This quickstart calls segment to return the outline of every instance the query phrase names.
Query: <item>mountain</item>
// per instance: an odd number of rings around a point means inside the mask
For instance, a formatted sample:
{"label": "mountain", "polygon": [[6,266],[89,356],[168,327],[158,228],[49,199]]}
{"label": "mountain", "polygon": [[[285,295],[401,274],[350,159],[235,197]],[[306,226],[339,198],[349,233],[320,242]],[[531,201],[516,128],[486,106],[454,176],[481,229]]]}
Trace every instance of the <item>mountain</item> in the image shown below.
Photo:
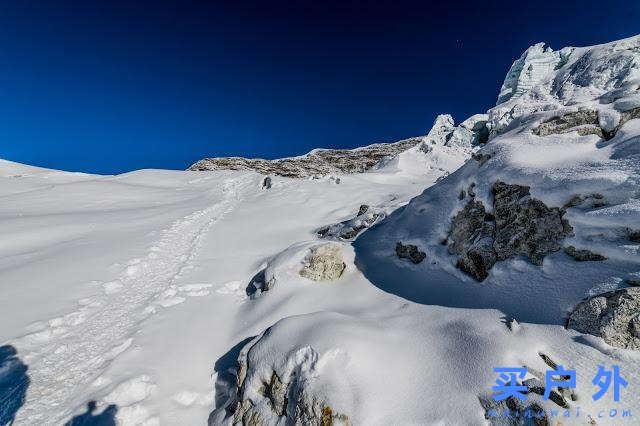
{"label": "mountain", "polygon": [[[377,144],[353,150],[315,150],[303,156],[277,160],[233,158],[202,159],[187,171],[142,170],[111,177],[46,170],[0,160],[0,424],[168,424],[253,425],[566,424],[633,424],[631,413],[640,411],[640,396],[636,390],[640,369],[640,36],[592,47],[551,49],[537,43],[514,62],[499,90],[496,105],[456,125],[449,114],[438,115],[428,134],[390,144]],[[614,365],[629,385],[620,388],[620,402],[613,402],[613,390],[594,400],[599,366],[611,371]],[[513,396],[496,402],[493,387],[500,384],[499,366],[519,369],[514,381],[526,391],[526,401]],[[545,372],[561,368],[575,370],[576,386],[550,387]],[[564,381],[566,371],[551,377]]]}

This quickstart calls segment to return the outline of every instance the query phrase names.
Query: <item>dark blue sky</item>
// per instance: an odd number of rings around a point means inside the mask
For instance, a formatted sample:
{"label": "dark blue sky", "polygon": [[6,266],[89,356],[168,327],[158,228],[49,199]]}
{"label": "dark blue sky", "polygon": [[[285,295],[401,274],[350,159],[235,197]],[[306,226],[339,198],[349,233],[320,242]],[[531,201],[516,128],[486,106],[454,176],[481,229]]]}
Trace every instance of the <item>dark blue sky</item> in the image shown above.
{"label": "dark blue sky", "polygon": [[517,2],[433,2],[296,1],[286,2],[126,1],[39,1],[17,0],[0,4],[0,158],[60,169],[102,173],[116,173],[142,168],[183,169],[201,157],[231,155],[271,158],[302,154],[316,147],[354,147],[379,141],[391,141],[425,133],[438,113],[450,112],[458,122],[493,105],[508,66],[531,44],[543,40],[554,48],[602,43],[640,33],[640,1]]}

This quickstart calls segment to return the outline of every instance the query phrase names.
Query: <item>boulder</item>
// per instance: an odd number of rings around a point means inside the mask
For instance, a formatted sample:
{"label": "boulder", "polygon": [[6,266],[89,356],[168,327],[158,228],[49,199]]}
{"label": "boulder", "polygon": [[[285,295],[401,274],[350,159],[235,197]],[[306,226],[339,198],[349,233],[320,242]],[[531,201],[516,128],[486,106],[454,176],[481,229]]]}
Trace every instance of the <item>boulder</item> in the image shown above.
{"label": "boulder", "polygon": [[495,224],[493,216],[487,213],[483,204],[472,199],[465,206],[452,220],[448,249],[450,253],[459,255],[457,267],[480,281],[488,277],[488,272],[498,259],[493,248],[495,229]]}
{"label": "boulder", "polygon": [[400,242],[397,242],[395,249],[396,253],[398,257],[410,260],[412,263],[417,264],[421,263],[426,257],[425,253],[419,250],[417,246],[408,244],[409,245],[404,245]]}
{"label": "boulder", "polygon": [[[496,182],[492,187],[494,198],[494,213],[488,213],[483,203],[472,197],[461,211],[456,214],[452,220],[448,241],[449,253],[458,255],[457,267],[480,281],[486,279],[490,270],[496,262],[522,255],[528,257],[535,265],[540,265],[547,254],[560,250],[562,240],[572,234],[572,228],[563,217],[565,210],[555,207],[548,207],[541,201],[530,197],[529,187]],[[467,192],[474,195],[471,185]]]}
{"label": "boulder", "polygon": [[609,345],[621,348],[640,350],[640,287],[630,287],[598,295],[588,299],[578,304],[570,315],[567,323],[567,327],[583,333],[589,334],[603,338]]}
{"label": "boulder", "polygon": [[586,249],[577,249],[573,246],[569,246],[564,249],[565,253],[577,261],[601,261],[606,260],[606,257]]}
{"label": "boulder", "polygon": [[343,260],[342,251],[341,247],[337,244],[333,243],[327,243],[312,248],[306,259],[303,267],[298,274],[313,281],[331,281],[340,278],[346,266]]}
{"label": "boulder", "polygon": [[498,260],[503,260],[520,255],[525,255],[536,265],[541,265],[544,258],[547,254],[561,250],[561,241],[569,236],[573,235],[573,229],[563,217],[564,211],[556,207],[549,207],[541,201],[530,197],[529,186],[512,185],[497,181],[492,187],[494,198],[494,212],[496,223],[496,230],[494,246]]}

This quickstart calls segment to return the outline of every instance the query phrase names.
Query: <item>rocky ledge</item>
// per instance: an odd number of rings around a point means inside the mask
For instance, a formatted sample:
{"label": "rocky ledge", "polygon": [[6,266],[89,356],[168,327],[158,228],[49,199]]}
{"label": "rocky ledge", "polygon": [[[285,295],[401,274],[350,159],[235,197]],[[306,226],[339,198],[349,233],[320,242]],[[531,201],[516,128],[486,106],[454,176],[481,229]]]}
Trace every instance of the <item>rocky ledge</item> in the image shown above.
{"label": "rocky ledge", "polygon": [[250,159],[238,157],[205,158],[190,166],[188,170],[195,171],[228,170],[254,170],[262,174],[298,178],[336,174],[362,173],[373,168],[383,160],[389,158],[415,146],[422,142],[422,138],[416,137],[392,143],[380,143],[350,150],[346,149],[316,149],[303,156],[272,160],[260,159]]}

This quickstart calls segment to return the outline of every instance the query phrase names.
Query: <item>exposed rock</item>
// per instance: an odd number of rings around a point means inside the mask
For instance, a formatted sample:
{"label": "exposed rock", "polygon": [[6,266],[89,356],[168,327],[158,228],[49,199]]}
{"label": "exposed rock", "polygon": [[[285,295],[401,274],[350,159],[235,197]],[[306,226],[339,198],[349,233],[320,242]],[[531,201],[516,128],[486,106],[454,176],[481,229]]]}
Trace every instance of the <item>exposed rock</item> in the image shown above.
{"label": "exposed rock", "polygon": [[453,218],[449,238],[450,242],[448,248],[450,253],[460,255],[456,266],[478,280],[482,281],[488,276],[488,272],[498,259],[493,248],[495,229],[495,223],[492,216],[487,215],[483,203],[472,200]]}
{"label": "exposed rock", "polygon": [[564,204],[562,208],[566,210],[566,209],[575,207],[579,207],[584,209],[595,208],[599,208],[607,205],[603,195],[598,193],[592,193],[594,194],[582,195],[575,195],[568,201]]}
{"label": "exposed rock", "polygon": [[494,213],[496,220],[496,230],[494,246],[498,260],[504,260],[519,255],[526,255],[535,265],[542,265],[543,260],[546,255],[561,249],[561,241],[565,238],[572,235],[573,229],[563,217],[564,211],[556,207],[549,208],[541,201],[530,197],[529,186],[511,185],[502,182],[496,182],[492,187],[494,198]]}
{"label": "exposed rock", "polygon": [[395,249],[396,253],[398,257],[410,260],[413,264],[418,264],[423,261],[426,257],[425,253],[419,250],[417,246],[408,244],[409,245],[403,245],[401,242],[397,242]]}
{"label": "exposed rock", "polygon": [[[422,142],[422,138],[412,138],[407,140],[386,144],[375,144],[351,150],[327,149],[316,149],[303,156],[273,160],[257,159],[249,159],[238,157],[205,158],[190,166],[188,170],[197,171],[220,170],[247,170],[251,169],[266,175],[276,175],[295,178],[321,176],[343,173],[362,173],[372,168],[385,159],[400,153]],[[339,178],[334,178],[334,183],[340,183]]]}
{"label": "exposed rock", "polygon": [[324,395],[312,386],[315,380],[309,380],[317,375],[318,354],[310,347],[299,348],[287,354],[280,374],[273,370],[266,376],[270,378],[266,382],[261,368],[256,368],[256,359],[250,355],[253,348],[261,343],[271,330],[267,330],[260,339],[251,341],[241,351],[238,358],[237,380],[226,401],[212,412],[209,418],[209,425],[232,424],[259,426],[274,424],[322,426],[350,426],[350,420],[347,415],[337,412],[329,402],[330,395]]}
{"label": "exposed rock", "polygon": [[564,249],[565,253],[577,261],[601,261],[606,260],[606,257],[596,253],[590,251],[586,249],[577,249],[573,246],[569,246]]}
{"label": "exposed rock", "polygon": [[338,279],[342,274],[346,266],[343,260],[341,247],[337,244],[333,243],[326,243],[312,248],[310,253],[305,260],[305,264],[298,274],[313,281],[329,281]]}
{"label": "exposed rock", "polygon": [[473,154],[472,155],[472,159],[476,161],[478,161],[480,166],[484,165],[490,158],[491,160],[491,155],[483,153],[478,152]]}
{"label": "exposed rock", "polygon": [[561,116],[553,118],[542,123],[537,127],[532,130],[534,134],[541,136],[545,136],[553,134],[558,134],[576,131],[582,136],[593,134],[598,136],[606,140],[612,139],[623,124],[630,120],[640,118],[640,107],[624,111],[620,113],[620,118],[617,124],[608,129],[606,124],[602,124],[597,111],[591,110],[582,110],[575,112],[567,113]]}
{"label": "exposed rock", "polygon": [[625,282],[628,285],[634,287],[640,287],[640,273],[636,273],[634,274],[630,274],[626,277]]}
{"label": "exposed rock", "polygon": [[585,333],[604,338],[605,342],[612,346],[629,349],[640,350],[640,318],[640,287],[630,287],[602,294],[586,300],[577,305],[571,314],[567,322],[567,327]]}
{"label": "exposed rock", "polygon": [[640,243],[640,230],[627,229],[628,237],[629,241]]}
{"label": "exposed rock", "polygon": [[537,127],[533,129],[533,133],[539,136],[545,136],[553,134],[561,134],[577,130],[580,135],[595,134],[602,138],[604,137],[602,130],[599,125],[598,114],[596,110],[579,110],[581,111],[567,113],[561,116],[552,118],[542,123]]}
{"label": "exposed rock", "polygon": [[365,214],[368,211],[369,207],[368,205],[364,204],[362,204],[359,208],[357,215],[357,216],[361,216]]}
{"label": "exposed rock", "polygon": [[472,198],[452,220],[449,236],[449,253],[458,255],[457,267],[480,281],[487,278],[489,271],[497,261],[521,255],[527,256],[534,264],[541,265],[545,255],[561,250],[561,241],[572,234],[572,228],[563,217],[564,211],[555,207],[549,208],[541,201],[530,197],[529,187],[496,182],[492,188],[494,196],[494,214],[488,213],[482,203]]}
{"label": "exposed rock", "polygon": [[[485,418],[491,426],[522,426],[527,425],[534,426],[546,426],[550,425],[550,421],[542,405],[536,402],[530,402],[522,401],[515,397],[511,396],[501,401],[495,401],[491,398],[480,398],[480,402],[485,411]],[[512,414],[505,416],[504,412]],[[518,413],[517,418],[514,413]]]}
{"label": "exposed rock", "polygon": [[364,204],[360,206],[360,207],[355,217],[335,224],[323,227],[316,231],[317,235],[322,238],[326,238],[330,237],[339,238],[343,240],[352,240],[364,230],[372,226],[379,221],[383,219],[385,215],[383,211]]}
{"label": "exposed rock", "polygon": [[272,181],[271,177],[267,176],[263,179],[262,184],[262,188],[265,189],[270,189],[272,186]]}

